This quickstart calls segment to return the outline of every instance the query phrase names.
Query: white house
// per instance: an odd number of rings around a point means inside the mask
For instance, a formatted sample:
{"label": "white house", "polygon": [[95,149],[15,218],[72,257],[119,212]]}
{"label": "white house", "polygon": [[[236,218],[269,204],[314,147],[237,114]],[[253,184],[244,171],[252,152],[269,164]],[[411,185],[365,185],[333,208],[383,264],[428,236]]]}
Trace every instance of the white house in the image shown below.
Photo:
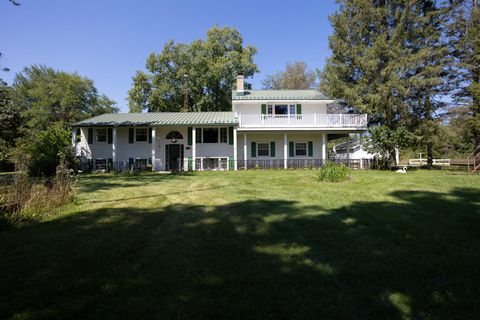
{"label": "white house", "polygon": [[334,155],[336,159],[344,160],[355,159],[373,159],[376,155],[368,152],[364,147],[364,143],[361,138],[357,137],[348,141],[335,145],[334,150]]}
{"label": "white house", "polygon": [[317,166],[323,165],[327,158],[327,140],[346,136],[350,133],[360,133],[366,131],[367,121],[367,114],[327,114],[327,105],[334,102],[315,90],[244,90],[243,76],[237,76],[237,90],[232,91],[232,112],[201,112],[105,114],[79,122],[73,127],[72,142],[78,156],[93,169],[105,169],[110,168],[117,170],[134,166],[146,166],[151,165],[153,170],[206,170],[210,169],[225,170],[233,170],[253,168],[291,168]]}

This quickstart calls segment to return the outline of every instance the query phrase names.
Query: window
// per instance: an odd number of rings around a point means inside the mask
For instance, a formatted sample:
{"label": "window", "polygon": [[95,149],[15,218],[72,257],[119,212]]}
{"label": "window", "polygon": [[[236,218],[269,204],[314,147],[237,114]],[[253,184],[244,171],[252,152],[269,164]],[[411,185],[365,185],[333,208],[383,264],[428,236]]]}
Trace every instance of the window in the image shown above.
{"label": "window", "polygon": [[169,132],[166,136],[166,139],[170,140],[173,139],[183,139],[183,138],[182,134],[177,131],[173,131]]}
{"label": "window", "polygon": [[104,170],[108,169],[106,167],[106,159],[95,159],[95,170]]}
{"label": "window", "polygon": [[289,114],[291,115],[295,115],[296,113],[296,106],[294,105],[289,105]]}
{"label": "window", "polygon": [[271,105],[271,104],[267,106],[267,114],[270,115],[274,115],[272,114],[279,115],[296,115],[296,105],[292,104],[288,105],[284,104],[278,105]]}
{"label": "window", "polygon": [[195,140],[196,138],[196,143],[202,143],[202,128],[196,128],[196,135]]}
{"label": "window", "polygon": [[203,143],[218,143],[219,137],[219,132],[218,128],[203,128]]}
{"label": "window", "polygon": [[275,105],[275,114],[278,115],[287,115],[288,113],[288,105]]}
{"label": "window", "polygon": [[105,129],[96,129],[96,142],[106,142],[107,140],[107,130]]}
{"label": "window", "polygon": [[142,142],[146,142],[148,137],[148,130],[145,128],[137,128],[136,131],[136,141]]}
{"label": "window", "polygon": [[307,143],[302,142],[300,143],[296,143],[295,146],[295,155],[298,156],[306,156],[307,154]]}
{"label": "window", "polygon": [[227,128],[220,128],[220,143],[227,143]]}
{"label": "window", "polygon": [[135,166],[138,168],[146,168],[147,164],[147,159],[135,159]]}
{"label": "window", "polygon": [[259,142],[257,145],[257,156],[260,157],[268,157],[270,154],[270,143],[265,143]]}

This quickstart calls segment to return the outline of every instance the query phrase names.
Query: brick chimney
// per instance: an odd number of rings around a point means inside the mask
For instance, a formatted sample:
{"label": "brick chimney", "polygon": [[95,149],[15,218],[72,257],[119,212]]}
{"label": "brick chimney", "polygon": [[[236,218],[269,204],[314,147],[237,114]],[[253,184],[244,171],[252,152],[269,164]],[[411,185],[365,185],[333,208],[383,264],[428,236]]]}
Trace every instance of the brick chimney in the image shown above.
{"label": "brick chimney", "polygon": [[237,92],[242,93],[244,92],[244,76],[242,74],[238,74],[240,75],[237,75],[237,86],[236,88]]}

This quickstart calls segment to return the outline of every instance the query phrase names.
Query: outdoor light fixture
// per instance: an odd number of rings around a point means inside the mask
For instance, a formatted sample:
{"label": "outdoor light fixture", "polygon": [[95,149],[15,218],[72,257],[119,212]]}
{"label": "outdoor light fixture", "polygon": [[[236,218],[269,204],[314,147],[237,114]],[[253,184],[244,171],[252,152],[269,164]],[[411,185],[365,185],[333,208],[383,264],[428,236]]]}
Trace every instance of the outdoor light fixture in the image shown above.
{"label": "outdoor light fixture", "polygon": [[185,148],[186,150],[190,150],[192,148],[190,146],[186,146]]}

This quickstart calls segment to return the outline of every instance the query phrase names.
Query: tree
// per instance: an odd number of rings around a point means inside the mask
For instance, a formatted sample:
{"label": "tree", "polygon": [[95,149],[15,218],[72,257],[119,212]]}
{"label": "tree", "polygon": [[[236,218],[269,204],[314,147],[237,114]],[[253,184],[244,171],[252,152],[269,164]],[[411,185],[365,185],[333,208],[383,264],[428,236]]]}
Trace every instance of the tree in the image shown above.
{"label": "tree", "polygon": [[0,83],[0,161],[6,161],[10,158],[12,149],[15,145],[15,141],[19,136],[21,124],[21,113],[18,107],[14,102],[14,94],[13,89],[4,83]]}
{"label": "tree", "polygon": [[[241,73],[248,78],[258,71],[257,65],[253,62],[253,58],[257,51],[253,46],[243,46],[243,38],[236,29],[227,27],[220,28],[216,26],[207,31],[207,40],[195,40],[190,44],[176,43],[172,40],[166,43],[161,53],[157,54],[152,53],[147,60],[146,67],[146,72],[138,71],[133,79],[133,86],[129,92],[129,104],[131,112],[147,111],[151,112],[170,111],[212,111],[231,110],[231,90],[236,78],[237,74]],[[185,93],[188,97],[188,106],[186,110],[183,109]]]}
{"label": "tree", "polygon": [[405,36],[405,40],[402,45],[410,52],[405,58],[403,77],[406,82],[408,90],[405,99],[409,109],[410,126],[417,134],[418,142],[427,147],[427,157],[429,166],[433,165],[433,149],[439,130],[440,117],[437,111],[446,107],[443,97],[451,91],[447,77],[451,59],[449,54],[446,33],[447,21],[450,7],[442,7],[439,1],[429,0],[407,2],[405,10],[409,13],[402,22]]}
{"label": "tree", "polygon": [[452,17],[450,28],[450,37],[452,54],[455,59],[454,75],[452,79],[456,85],[454,95],[458,103],[467,107],[469,116],[467,120],[467,125],[472,134],[474,150],[480,146],[480,10],[478,0],[452,0],[453,4]]}
{"label": "tree", "polygon": [[388,168],[390,165],[390,160],[395,154],[395,150],[403,148],[408,146],[412,138],[411,134],[406,127],[402,126],[392,130],[392,129],[385,126],[374,126],[369,129],[370,138],[369,142],[366,144],[366,148],[370,153],[375,154],[379,154],[384,163],[382,167]]}
{"label": "tree", "polygon": [[36,176],[43,176],[41,175],[51,176],[55,174],[55,170],[60,161],[60,157],[65,155],[69,159],[73,159],[70,138],[70,133],[65,128],[65,124],[58,122],[45,129],[37,133],[34,140],[24,145],[18,150],[28,154],[29,162],[29,174]]}
{"label": "tree", "polygon": [[[391,135],[395,134],[397,128],[405,125],[406,104],[403,98],[408,90],[406,81],[402,77],[402,71],[404,67],[403,57],[407,56],[408,50],[401,44],[405,41],[402,24],[409,12],[405,10],[405,1],[340,0],[340,11],[330,17],[333,33],[329,38],[332,55],[327,61],[324,71],[320,73],[321,81],[321,90],[331,97],[342,100],[357,111],[368,113],[370,123],[384,126],[383,131],[389,130]],[[393,160],[394,155],[393,150],[383,150]]]}
{"label": "tree", "polygon": [[286,67],[284,71],[279,71],[272,75],[267,75],[266,79],[262,81],[263,89],[270,89],[274,90],[285,89],[297,90],[302,89],[312,89],[317,87],[317,76],[316,72],[308,69],[306,63],[297,61],[292,63],[287,63]]}
{"label": "tree", "polygon": [[22,115],[25,117],[24,128],[30,130],[44,130],[54,123],[61,122],[66,126],[84,119],[103,113],[111,113],[118,112],[114,101],[109,99],[104,95],[100,95],[94,85],[92,80],[81,76],[76,73],[69,73],[61,71],[57,71],[51,68],[44,66],[34,65],[26,68],[15,76],[13,87],[16,97],[16,102],[22,111]]}

